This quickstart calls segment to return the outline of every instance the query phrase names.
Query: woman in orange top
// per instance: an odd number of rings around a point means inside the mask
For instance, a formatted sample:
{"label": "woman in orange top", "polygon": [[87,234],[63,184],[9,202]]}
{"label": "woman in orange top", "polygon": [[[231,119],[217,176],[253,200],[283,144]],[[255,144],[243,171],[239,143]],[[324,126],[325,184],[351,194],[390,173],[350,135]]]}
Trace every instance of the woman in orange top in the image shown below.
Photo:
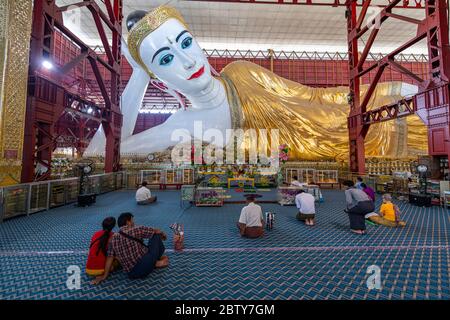
{"label": "woman in orange top", "polygon": [[[93,236],[91,240],[90,248],[87,262],[86,267],[86,273],[90,276],[96,276],[103,275],[105,271],[106,258],[108,246],[111,239],[114,233],[112,231],[116,224],[116,219],[113,217],[109,217],[103,220],[102,225],[103,230],[96,232]],[[113,264],[112,268],[117,267]]]}

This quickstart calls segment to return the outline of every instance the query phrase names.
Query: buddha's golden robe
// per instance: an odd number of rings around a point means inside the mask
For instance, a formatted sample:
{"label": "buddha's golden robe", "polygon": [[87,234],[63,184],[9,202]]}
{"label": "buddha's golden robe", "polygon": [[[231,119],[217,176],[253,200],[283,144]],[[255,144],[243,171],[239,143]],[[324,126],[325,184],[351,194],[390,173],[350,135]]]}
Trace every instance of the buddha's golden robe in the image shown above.
{"label": "buddha's golden robe", "polygon": [[[325,159],[348,160],[348,138],[347,119],[350,108],[347,101],[347,95],[349,91],[347,87],[323,88],[311,88],[278,76],[268,70],[253,63],[245,61],[239,61],[226,65],[221,74],[221,78],[226,85],[231,109],[233,127],[247,129],[279,129],[280,143],[285,143],[291,148],[290,159],[318,160]],[[400,158],[422,154],[427,152],[427,128],[417,116],[413,115],[405,118],[372,125],[365,140],[366,156],[378,156]],[[368,104],[368,110],[400,100],[401,82],[380,83]],[[363,97],[368,87],[363,85],[361,89]]]}

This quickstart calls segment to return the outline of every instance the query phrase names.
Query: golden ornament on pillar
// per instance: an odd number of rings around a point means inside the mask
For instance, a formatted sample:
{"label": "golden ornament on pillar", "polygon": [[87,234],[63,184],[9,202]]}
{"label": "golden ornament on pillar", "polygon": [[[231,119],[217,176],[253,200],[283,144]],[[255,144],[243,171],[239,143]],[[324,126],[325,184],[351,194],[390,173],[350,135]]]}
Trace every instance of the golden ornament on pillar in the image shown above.
{"label": "golden ornament on pillar", "polygon": [[20,178],[22,166],[22,158],[25,118],[27,95],[29,52],[31,28],[32,14],[32,0],[0,0],[0,186],[15,184],[20,182]]}

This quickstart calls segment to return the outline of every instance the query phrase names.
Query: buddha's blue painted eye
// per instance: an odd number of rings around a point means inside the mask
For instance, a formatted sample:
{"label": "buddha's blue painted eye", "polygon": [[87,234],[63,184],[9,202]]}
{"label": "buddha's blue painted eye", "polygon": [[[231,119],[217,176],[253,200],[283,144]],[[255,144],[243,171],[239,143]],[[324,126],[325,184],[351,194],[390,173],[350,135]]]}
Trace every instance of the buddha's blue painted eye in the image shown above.
{"label": "buddha's blue painted eye", "polygon": [[184,39],[181,44],[182,49],[186,49],[190,47],[191,46],[193,41],[192,37],[188,37]]}
{"label": "buddha's blue painted eye", "polygon": [[159,65],[165,66],[170,64],[174,58],[175,57],[171,54],[167,54],[165,55],[161,58],[159,63],[161,64]]}

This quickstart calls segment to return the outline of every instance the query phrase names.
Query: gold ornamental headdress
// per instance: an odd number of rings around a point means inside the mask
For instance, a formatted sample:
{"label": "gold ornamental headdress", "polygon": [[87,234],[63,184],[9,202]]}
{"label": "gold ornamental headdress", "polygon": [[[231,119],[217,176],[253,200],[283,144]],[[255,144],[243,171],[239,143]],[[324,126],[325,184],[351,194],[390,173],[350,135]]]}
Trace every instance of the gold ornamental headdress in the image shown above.
{"label": "gold ornamental headdress", "polygon": [[147,36],[158,28],[166,21],[172,18],[177,20],[181,23],[188,29],[188,28],[182,16],[175,8],[168,6],[163,5],[157,8],[150,12],[135,24],[131,30],[128,37],[128,45],[129,51],[134,60],[148,73],[151,77],[156,78],[154,75],[143,62],[140,53],[140,47],[143,41]]}

